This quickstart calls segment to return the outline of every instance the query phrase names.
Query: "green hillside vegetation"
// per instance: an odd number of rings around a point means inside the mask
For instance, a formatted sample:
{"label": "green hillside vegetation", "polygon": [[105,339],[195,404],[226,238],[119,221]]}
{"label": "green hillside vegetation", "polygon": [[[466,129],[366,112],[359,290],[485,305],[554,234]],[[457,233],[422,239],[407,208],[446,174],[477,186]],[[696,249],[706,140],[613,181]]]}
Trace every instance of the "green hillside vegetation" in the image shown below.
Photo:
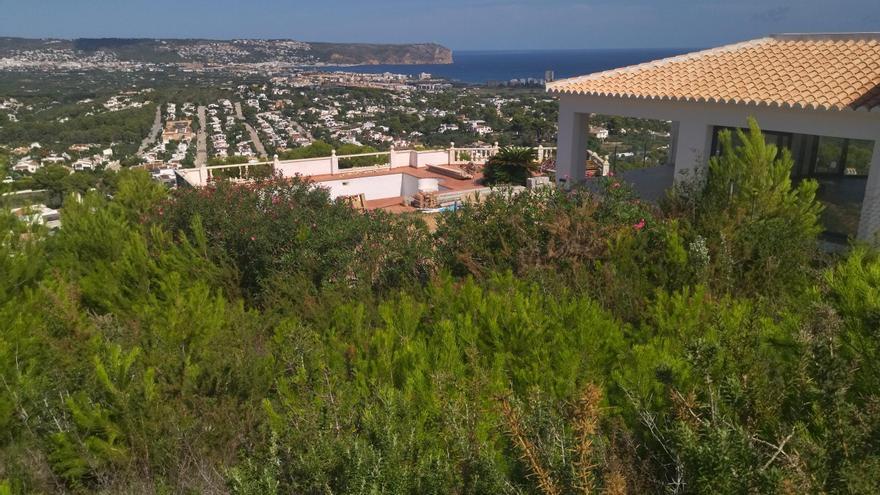
{"label": "green hillside vegetation", "polygon": [[0,130],[0,142],[22,145],[35,142],[43,143],[49,147],[60,150],[66,150],[71,144],[80,143],[118,143],[117,154],[123,156],[131,155],[137,150],[138,144],[149,131],[152,125],[156,109],[156,104],[149,104],[142,107],[111,112],[102,112],[91,115],[78,110],[67,115],[68,120],[62,122],[54,118],[47,118],[47,114],[53,115],[58,112],[52,111],[29,115],[17,122],[5,124]]}
{"label": "green hillside vegetation", "polygon": [[880,489],[880,256],[862,245],[839,257],[819,252],[816,183],[790,184],[791,157],[766,144],[755,126],[740,149],[723,137],[724,154],[713,160],[703,185],[678,188],[659,208],[634,199],[626,185],[607,177],[602,195],[550,190],[496,196],[441,216],[434,233],[417,217],[358,212],[300,181],[270,178],[250,186],[219,181],[213,188],[167,191],[140,172],[125,171],[107,187],[65,204],[62,228],[51,237],[0,215],[0,493],[542,493],[877,493]]}
{"label": "green hillside vegetation", "polygon": [[310,53],[319,60],[332,63],[351,64],[437,64],[452,63],[452,52],[448,48],[435,44],[375,44],[331,43],[320,42],[322,43],[310,43]]}

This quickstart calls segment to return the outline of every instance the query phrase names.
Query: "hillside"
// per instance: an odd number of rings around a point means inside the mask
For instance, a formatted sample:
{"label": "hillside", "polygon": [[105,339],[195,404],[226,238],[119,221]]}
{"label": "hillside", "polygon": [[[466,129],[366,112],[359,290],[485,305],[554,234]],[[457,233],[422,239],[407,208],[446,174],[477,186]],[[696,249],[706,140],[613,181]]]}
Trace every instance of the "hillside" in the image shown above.
{"label": "hillside", "polygon": [[274,62],[311,64],[318,63],[359,64],[431,64],[452,62],[452,52],[448,48],[435,44],[369,44],[347,43],[312,43],[293,40],[243,40],[166,39],[100,38],[85,38],[70,40],[48,39],[0,38],[0,58],[12,59],[47,60],[70,62],[100,59],[141,63],[255,63]]}
{"label": "hillside", "polygon": [[421,64],[425,63],[440,64],[449,64],[453,62],[451,50],[438,44],[413,44],[405,45],[371,44],[312,43],[311,44],[311,53],[318,59],[329,63],[350,64]]}
{"label": "hillside", "polygon": [[880,494],[880,255],[871,247],[854,245],[848,253],[823,253],[818,242],[820,212],[813,179],[791,184],[792,157],[777,154],[754,123],[748,133],[721,136],[722,150],[702,182],[672,191],[661,208],[633,196],[628,184],[612,176],[600,179],[597,190],[548,188],[491,194],[434,216],[433,232],[419,216],[357,211],[301,178],[233,182],[219,177],[211,187],[168,190],[140,170],[109,171],[91,191],[64,203],[56,233],[0,209],[0,448],[0,495],[25,493],[385,494]]}

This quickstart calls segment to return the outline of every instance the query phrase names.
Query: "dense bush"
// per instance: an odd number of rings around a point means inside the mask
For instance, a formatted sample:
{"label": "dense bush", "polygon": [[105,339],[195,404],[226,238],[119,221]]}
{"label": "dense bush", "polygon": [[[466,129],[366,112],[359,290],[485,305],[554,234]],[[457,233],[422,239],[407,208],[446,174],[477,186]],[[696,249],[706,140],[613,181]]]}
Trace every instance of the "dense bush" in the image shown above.
{"label": "dense bush", "polygon": [[[96,191],[64,204],[62,229],[53,235],[0,216],[0,492],[231,493],[876,493],[880,488],[880,373],[877,366],[880,319],[880,255],[862,245],[835,259],[816,253],[815,205],[809,184],[793,189],[786,176],[790,161],[753,139],[743,149],[731,149],[711,166],[705,188],[677,192],[662,209],[639,202],[625,184],[608,177],[600,194],[548,190],[500,194],[441,216],[433,234],[419,219],[357,212],[298,180],[269,179],[246,185],[220,182],[207,189],[167,192],[142,173],[119,174],[109,197]],[[739,174],[760,164],[772,166],[771,173]]]}
{"label": "dense bush", "polygon": [[360,214],[343,202],[331,202],[327,190],[311,187],[306,181],[273,178],[253,184],[238,184],[222,181],[209,188],[183,190],[155,211],[154,218],[172,232],[182,232],[191,237],[193,220],[199,219],[217,259],[228,261],[235,267],[243,293],[254,299],[258,297],[275,297],[277,290],[292,290],[295,282],[300,286],[287,297],[303,297],[325,287],[377,290],[424,282],[431,268],[429,235],[423,222],[390,215],[381,211]]}
{"label": "dense bush", "polygon": [[534,148],[510,146],[502,148],[486,162],[483,172],[484,180],[488,185],[504,184],[511,185],[525,185],[526,181],[538,167],[536,160],[537,152]]}

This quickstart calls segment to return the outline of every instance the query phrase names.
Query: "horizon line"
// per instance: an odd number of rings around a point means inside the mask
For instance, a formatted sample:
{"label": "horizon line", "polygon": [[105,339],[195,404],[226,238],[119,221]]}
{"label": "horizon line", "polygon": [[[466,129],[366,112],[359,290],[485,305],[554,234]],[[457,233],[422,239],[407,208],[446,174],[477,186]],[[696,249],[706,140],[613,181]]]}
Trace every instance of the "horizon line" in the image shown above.
{"label": "horizon line", "polygon": [[487,48],[477,47],[455,48],[437,41],[388,42],[368,41],[314,41],[285,37],[230,37],[226,38],[200,37],[166,37],[144,36],[78,36],[74,37],[54,36],[6,36],[0,35],[0,39],[13,39],[51,41],[102,40],[184,41],[224,41],[228,42],[237,41],[295,41],[307,43],[354,44],[379,45],[438,45],[453,51],[466,52],[527,52],[609,50],[688,50],[701,49],[697,47],[669,46],[610,46],[570,47],[518,48]]}

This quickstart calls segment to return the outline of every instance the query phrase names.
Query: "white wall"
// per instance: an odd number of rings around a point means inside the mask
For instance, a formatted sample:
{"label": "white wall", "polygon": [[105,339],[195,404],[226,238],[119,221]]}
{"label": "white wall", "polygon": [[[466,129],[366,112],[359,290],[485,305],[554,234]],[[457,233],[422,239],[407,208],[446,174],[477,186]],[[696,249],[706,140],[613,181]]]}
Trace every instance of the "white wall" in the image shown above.
{"label": "white wall", "polygon": [[880,136],[880,112],[784,109],[764,106],[732,105],[716,103],[680,102],[564,94],[560,96],[560,108],[575,112],[678,121],[703,121],[713,125],[744,127],[749,116],[755,117],[763,130],[874,140]]}
{"label": "white wall", "polygon": [[414,196],[418,191],[419,178],[408,174],[402,174],[401,196],[408,197]]}
{"label": "white wall", "polygon": [[332,199],[342,196],[364,194],[366,200],[371,200],[408,195],[404,193],[404,177],[411,177],[416,180],[416,184],[415,188],[417,191],[417,178],[403,174],[390,174],[386,175],[367,177],[355,177],[348,179],[343,179],[317,182],[317,186],[328,188]]}
{"label": "white wall", "polygon": [[860,240],[872,241],[875,245],[880,246],[880,240],[877,236],[880,232],[880,135],[874,143],[874,150],[862,206],[858,236]]}
{"label": "white wall", "polygon": [[748,117],[754,117],[763,130],[875,141],[874,153],[867,184],[860,222],[859,237],[868,241],[880,230],[880,112],[824,110],[811,110],[717,103],[683,102],[562,94],[560,100],[559,166],[571,168],[580,158],[573,155],[582,147],[575,141],[583,124],[580,116],[596,113],[620,116],[677,121],[674,151],[676,178],[682,173],[700,170],[708,163],[712,126],[746,127]]}
{"label": "white wall", "polygon": [[560,101],[556,166],[556,177],[557,183],[576,183],[585,179],[587,152],[588,113],[577,111],[574,105],[568,104],[564,106],[562,101]]}
{"label": "white wall", "polygon": [[[569,145],[562,126],[574,125],[572,115],[595,113],[620,116],[678,121],[679,132],[677,138],[675,154],[676,171],[697,169],[707,163],[711,134],[707,138],[703,133],[710,133],[713,126],[746,127],[748,117],[755,117],[763,130],[870,140],[880,140],[880,112],[790,109],[772,107],[714,103],[681,102],[563,94],[560,98],[560,144]],[[560,145],[559,153],[566,153]]]}
{"label": "white wall", "polygon": [[415,166],[422,168],[428,165],[447,165],[449,160],[449,153],[445,150],[441,150],[439,151],[421,151],[417,152],[417,162]]}
{"label": "white wall", "polygon": [[390,157],[390,163],[392,167],[405,167],[410,165],[410,156],[411,152],[407,150],[408,151],[395,151],[391,152]]}
{"label": "white wall", "polygon": [[304,176],[332,174],[332,163],[330,157],[322,157],[307,159],[281,161],[275,166],[276,170],[281,172],[284,177],[292,177],[298,174]]}

